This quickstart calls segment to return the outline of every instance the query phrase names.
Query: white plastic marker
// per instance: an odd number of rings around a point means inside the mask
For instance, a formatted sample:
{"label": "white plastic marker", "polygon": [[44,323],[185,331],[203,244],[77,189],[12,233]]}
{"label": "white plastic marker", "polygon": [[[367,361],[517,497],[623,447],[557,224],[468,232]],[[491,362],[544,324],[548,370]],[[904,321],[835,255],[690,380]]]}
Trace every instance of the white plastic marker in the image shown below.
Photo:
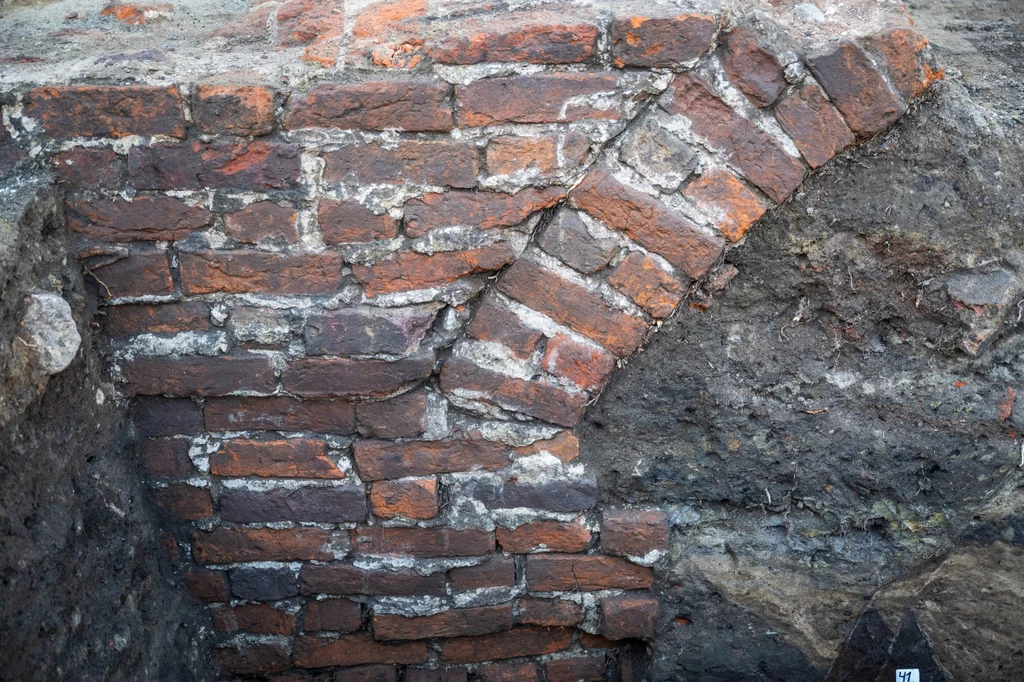
{"label": "white plastic marker", "polygon": [[919,669],[898,669],[896,672],[896,682],[920,682],[920,676]]}

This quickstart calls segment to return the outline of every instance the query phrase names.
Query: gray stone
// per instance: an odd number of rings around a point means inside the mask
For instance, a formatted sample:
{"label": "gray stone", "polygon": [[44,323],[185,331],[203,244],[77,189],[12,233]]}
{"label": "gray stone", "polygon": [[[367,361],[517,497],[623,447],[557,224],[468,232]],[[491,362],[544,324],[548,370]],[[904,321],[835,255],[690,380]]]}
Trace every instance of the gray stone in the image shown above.
{"label": "gray stone", "polygon": [[582,273],[591,274],[605,267],[620,247],[616,239],[593,237],[577,212],[563,207],[539,236],[538,243],[541,248]]}
{"label": "gray stone", "polygon": [[673,133],[659,126],[655,120],[648,118],[628,134],[619,151],[620,159],[664,191],[673,193],[689,177],[697,166],[698,160],[692,148]]}
{"label": "gray stone", "polygon": [[21,323],[22,333],[19,338],[28,345],[34,354],[36,367],[44,374],[51,375],[61,372],[73,361],[82,341],[69,305],[61,296],[50,293],[33,293],[28,298],[25,314]]}

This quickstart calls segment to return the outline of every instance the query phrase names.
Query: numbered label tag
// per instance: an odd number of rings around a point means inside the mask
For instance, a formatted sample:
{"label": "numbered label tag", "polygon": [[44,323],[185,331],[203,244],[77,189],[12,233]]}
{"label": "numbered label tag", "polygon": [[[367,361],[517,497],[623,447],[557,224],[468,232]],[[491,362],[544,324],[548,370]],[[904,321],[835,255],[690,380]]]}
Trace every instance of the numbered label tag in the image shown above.
{"label": "numbered label tag", "polygon": [[896,682],[920,682],[920,674],[918,669],[898,669],[896,672]]}

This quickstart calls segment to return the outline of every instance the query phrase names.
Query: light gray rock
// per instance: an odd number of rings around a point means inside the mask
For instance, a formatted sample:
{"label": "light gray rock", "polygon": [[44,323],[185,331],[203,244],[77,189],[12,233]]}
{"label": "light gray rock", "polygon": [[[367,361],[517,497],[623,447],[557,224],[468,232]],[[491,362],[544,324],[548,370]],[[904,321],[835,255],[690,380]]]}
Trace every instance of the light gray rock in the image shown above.
{"label": "light gray rock", "polygon": [[21,323],[22,331],[20,337],[33,351],[37,368],[48,376],[61,372],[73,361],[82,341],[69,305],[62,297],[51,293],[34,293],[29,296],[25,314]]}

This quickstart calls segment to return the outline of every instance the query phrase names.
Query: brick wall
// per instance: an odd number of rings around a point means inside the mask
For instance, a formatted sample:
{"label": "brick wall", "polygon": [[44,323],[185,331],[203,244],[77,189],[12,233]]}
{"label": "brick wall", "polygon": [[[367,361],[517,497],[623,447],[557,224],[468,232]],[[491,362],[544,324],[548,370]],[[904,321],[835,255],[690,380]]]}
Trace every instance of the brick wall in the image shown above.
{"label": "brick wall", "polygon": [[223,640],[218,656],[225,677],[260,675],[282,680],[622,680],[642,678],[642,659],[628,643],[652,638],[660,626],[657,591],[671,532],[661,509],[603,509],[572,430],[613,374],[703,280],[728,281],[718,264],[765,212],[790,197],[806,175],[849,146],[886,130],[937,76],[926,43],[898,17],[869,35],[818,44],[813,50],[762,17],[731,18],[722,13],[646,16],[585,9],[432,15],[425,3],[379,3],[346,24],[340,5],[260,2],[217,34],[226,40],[248,32],[326,69],[302,89],[233,75],[159,85],[92,83],[24,87],[8,94],[9,148],[52,165],[66,191],[66,212],[82,266],[106,304],[98,321],[106,337],[110,371],[133,402],[139,454],[149,468],[155,504],[168,512],[189,592],[208,605]]}

